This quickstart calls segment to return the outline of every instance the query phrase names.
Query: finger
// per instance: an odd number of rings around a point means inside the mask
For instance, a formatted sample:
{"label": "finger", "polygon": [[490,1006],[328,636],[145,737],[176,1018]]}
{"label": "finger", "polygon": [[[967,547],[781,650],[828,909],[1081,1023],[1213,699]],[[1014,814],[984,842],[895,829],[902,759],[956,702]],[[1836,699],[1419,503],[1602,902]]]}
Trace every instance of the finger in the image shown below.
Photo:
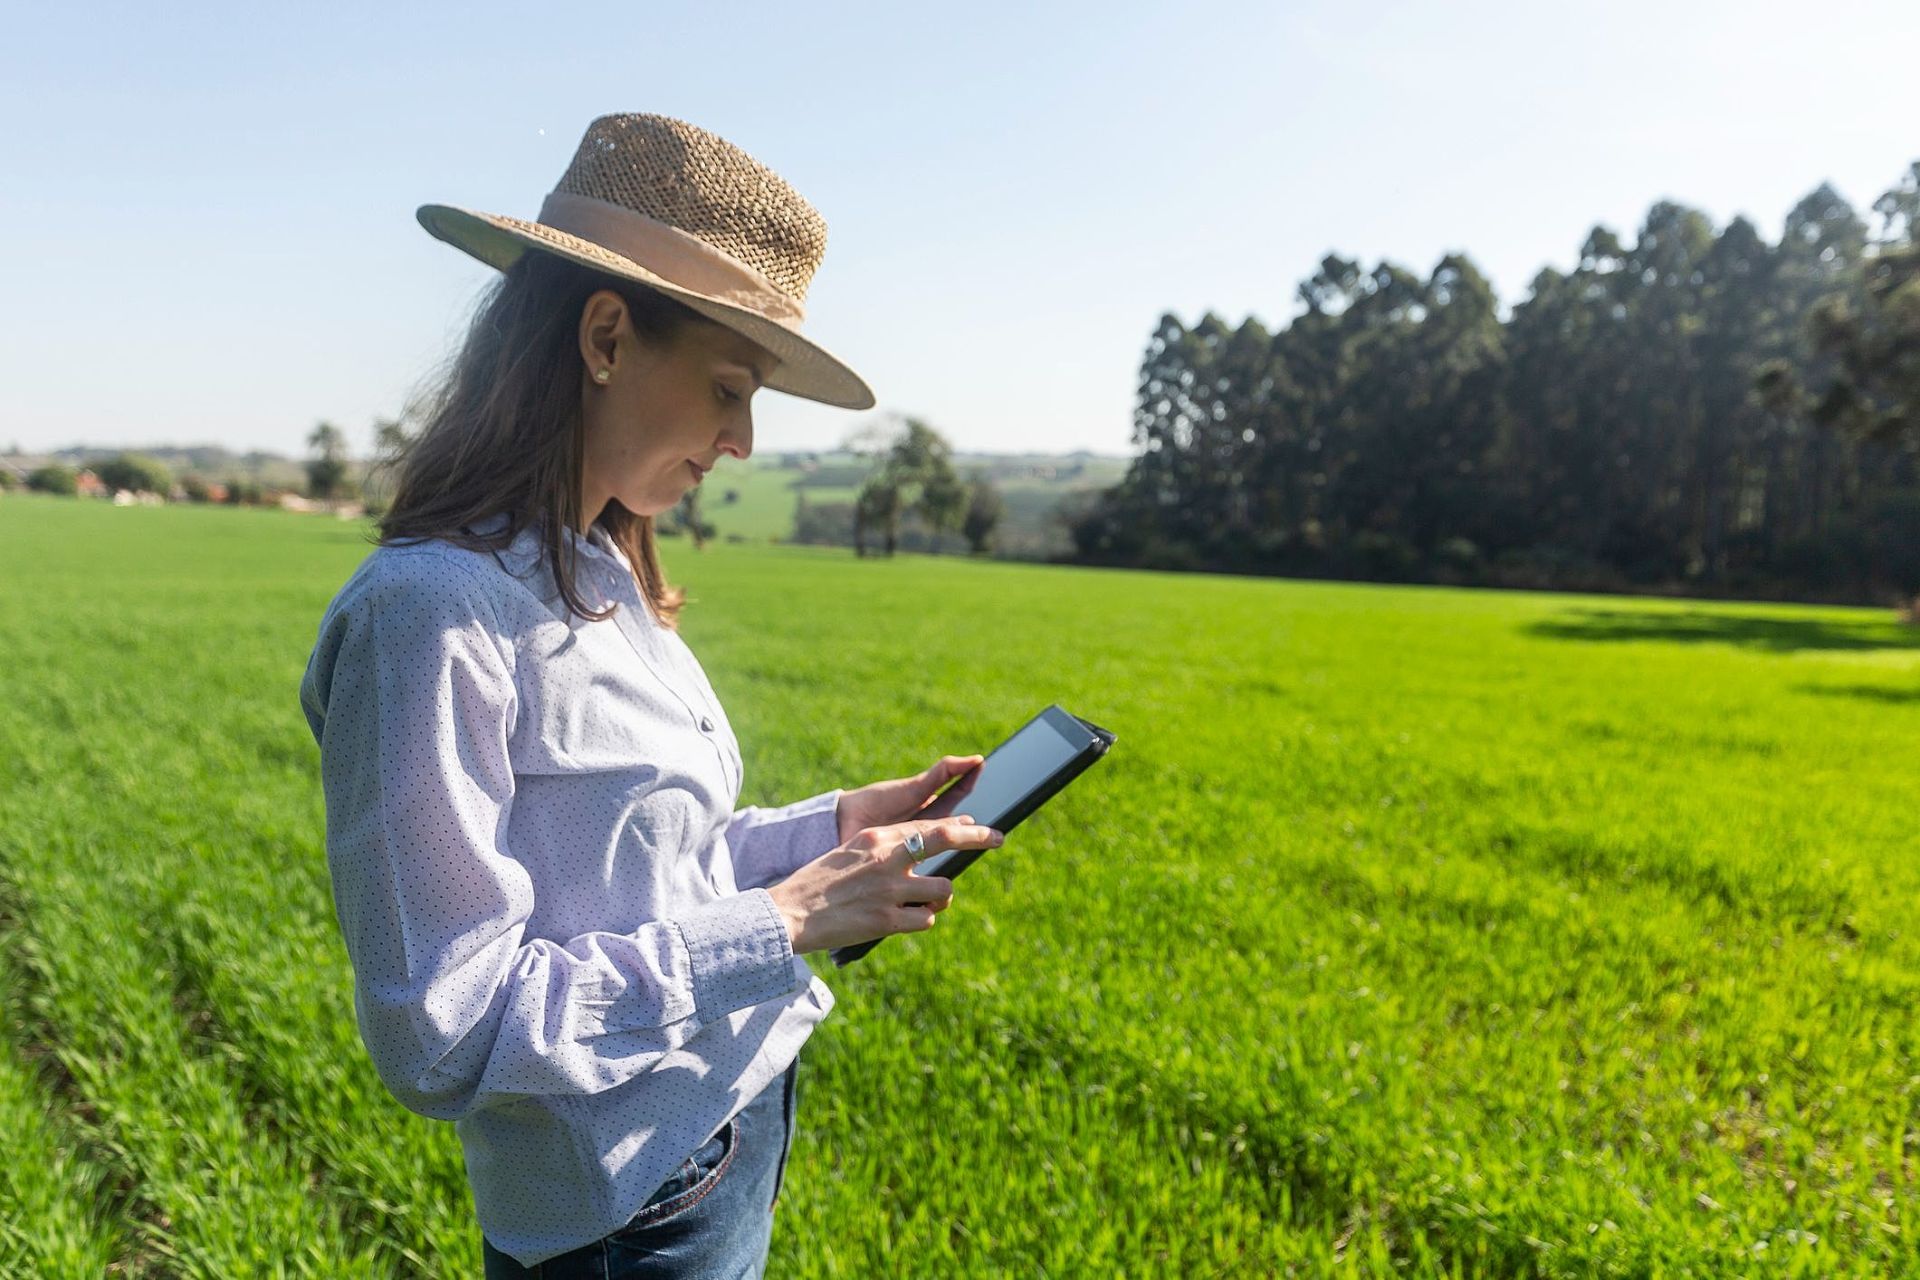
{"label": "finger", "polygon": [[959,849],[988,849],[998,847],[1003,841],[1004,835],[990,827],[973,822],[972,815],[956,815],[948,818],[922,821],[907,825],[921,828],[924,844],[922,857],[938,852]]}
{"label": "finger", "polygon": [[932,929],[937,913],[929,909],[917,907],[900,907],[892,910],[893,932],[916,932]]}
{"label": "finger", "polygon": [[936,786],[964,774],[985,759],[981,755],[961,756],[948,755],[943,757],[928,768],[922,776],[925,781]]}
{"label": "finger", "polygon": [[920,823],[903,823],[897,827],[881,827],[881,840],[877,846],[882,851],[878,861],[890,868],[906,867],[910,868],[931,852],[925,843],[925,835],[919,838],[922,843],[919,850],[909,849],[905,838],[915,834]]}
{"label": "finger", "polygon": [[898,889],[900,906],[926,906],[936,910],[944,909],[951,901],[953,896],[953,883],[951,879],[939,876],[911,876]]}
{"label": "finger", "polygon": [[[948,818],[911,820],[880,829],[884,834],[884,840],[880,847],[887,850],[884,861],[890,864],[912,864],[953,847],[966,847],[942,843],[942,831],[956,822],[967,824],[967,830],[977,830],[971,823],[971,818]],[[920,835],[922,847],[917,851],[911,850],[906,842],[914,834]]]}

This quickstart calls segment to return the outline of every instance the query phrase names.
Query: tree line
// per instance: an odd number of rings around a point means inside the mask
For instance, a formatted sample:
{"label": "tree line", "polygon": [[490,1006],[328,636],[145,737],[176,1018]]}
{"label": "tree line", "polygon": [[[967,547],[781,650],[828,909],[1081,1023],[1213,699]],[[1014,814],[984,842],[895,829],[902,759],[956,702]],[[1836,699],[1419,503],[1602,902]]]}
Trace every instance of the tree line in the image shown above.
{"label": "tree line", "polygon": [[1874,204],[1871,222],[1826,184],[1796,204],[1774,244],[1743,217],[1718,230],[1703,213],[1667,200],[1654,205],[1630,243],[1605,227],[1593,228],[1572,271],[1542,269],[1506,317],[1486,279],[1464,254],[1446,255],[1425,278],[1387,261],[1371,269],[1333,255],[1296,292],[1302,312],[1275,331],[1251,317],[1234,326],[1209,312],[1193,325],[1163,315],[1143,355],[1133,430],[1140,454],[1123,482],[1068,518],[1079,561],[1225,571],[1598,589],[1650,589],[1869,601],[1920,590],[1920,161]]}

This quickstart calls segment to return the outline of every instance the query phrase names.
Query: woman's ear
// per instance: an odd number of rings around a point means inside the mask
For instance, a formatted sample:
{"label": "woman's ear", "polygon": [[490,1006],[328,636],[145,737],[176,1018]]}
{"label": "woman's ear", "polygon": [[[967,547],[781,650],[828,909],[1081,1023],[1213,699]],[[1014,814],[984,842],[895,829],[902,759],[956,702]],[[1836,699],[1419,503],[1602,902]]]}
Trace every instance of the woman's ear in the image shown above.
{"label": "woman's ear", "polygon": [[588,377],[593,377],[602,369],[613,370],[616,358],[620,333],[629,325],[626,303],[616,291],[601,289],[592,294],[584,303],[579,323],[579,346]]}

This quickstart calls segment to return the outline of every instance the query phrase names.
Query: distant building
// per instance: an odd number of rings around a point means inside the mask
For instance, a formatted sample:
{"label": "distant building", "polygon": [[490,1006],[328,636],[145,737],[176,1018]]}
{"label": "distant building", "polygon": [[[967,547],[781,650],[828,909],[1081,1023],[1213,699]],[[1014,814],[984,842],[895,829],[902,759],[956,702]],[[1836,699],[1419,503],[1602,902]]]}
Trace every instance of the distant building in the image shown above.
{"label": "distant building", "polygon": [[112,497],[107,488],[91,469],[82,469],[76,475],[76,495],[83,497]]}

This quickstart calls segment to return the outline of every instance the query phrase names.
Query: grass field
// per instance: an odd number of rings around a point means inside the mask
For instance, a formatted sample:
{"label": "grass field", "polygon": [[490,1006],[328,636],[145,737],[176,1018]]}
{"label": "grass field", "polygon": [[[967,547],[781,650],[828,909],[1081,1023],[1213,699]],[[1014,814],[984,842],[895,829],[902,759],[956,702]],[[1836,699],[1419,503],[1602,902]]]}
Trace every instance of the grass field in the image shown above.
{"label": "grass field", "polygon": [[[799,473],[750,460],[745,462],[727,457],[701,487],[701,517],[713,525],[720,539],[735,536],[758,542],[790,538],[793,532],[795,496],[790,486]],[[722,498],[728,490],[740,495],[735,503],[725,503]]]}
{"label": "grass field", "polygon": [[[1919,636],[1875,612],[1262,581],[714,544],[704,554],[672,542],[667,568],[691,593],[684,631],[726,703],[747,757],[745,803],[771,803],[917,770],[941,753],[983,750],[1053,700],[1117,732],[1115,752],[964,878],[938,931],[890,942],[843,974],[813,957],[840,1001],[802,1055],[799,1132],[773,1240],[772,1275],[1920,1275],[1914,1208],[1920,1140]],[[410,1115],[385,1095],[359,1044],[327,880],[316,753],[296,699],[322,607],[366,551],[360,524],[253,509],[133,508],[10,495],[0,500],[0,1091],[0,1275],[44,1276],[478,1276],[478,1238],[452,1127]]]}

